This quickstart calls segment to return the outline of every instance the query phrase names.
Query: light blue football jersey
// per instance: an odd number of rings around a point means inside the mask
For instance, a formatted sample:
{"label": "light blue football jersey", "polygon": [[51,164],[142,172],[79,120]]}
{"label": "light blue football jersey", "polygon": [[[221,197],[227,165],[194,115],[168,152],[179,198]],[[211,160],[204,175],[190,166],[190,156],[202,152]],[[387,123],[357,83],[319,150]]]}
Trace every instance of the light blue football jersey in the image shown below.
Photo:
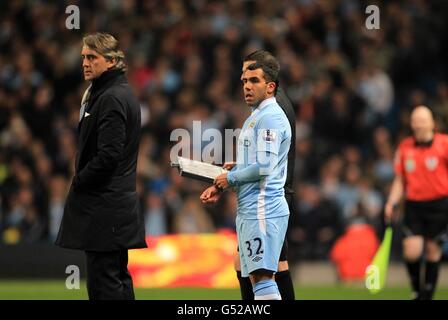
{"label": "light blue football jersey", "polygon": [[258,163],[261,179],[247,179],[248,181],[238,181],[235,185],[238,201],[238,216],[243,219],[264,219],[289,215],[289,209],[284,194],[284,186],[287,174],[288,153],[291,142],[291,127],[285,114],[276,101],[274,96],[263,101],[246,120],[239,135],[237,150],[237,164],[229,174],[228,179],[230,183],[240,170]]}

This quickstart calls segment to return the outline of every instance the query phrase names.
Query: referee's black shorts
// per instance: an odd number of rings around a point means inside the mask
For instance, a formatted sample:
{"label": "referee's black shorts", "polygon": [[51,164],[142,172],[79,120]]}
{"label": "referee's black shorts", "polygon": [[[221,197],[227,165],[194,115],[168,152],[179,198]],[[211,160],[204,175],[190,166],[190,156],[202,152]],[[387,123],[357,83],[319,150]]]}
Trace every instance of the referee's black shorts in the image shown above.
{"label": "referee's black shorts", "polygon": [[[290,213],[290,217],[296,214],[296,203],[295,194],[293,193],[285,193],[285,197],[287,201]],[[286,233],[283,245],[281,251],[279,261],[287,261],[288,255],[288,246],[287,235]]]}
{"label": "referee's black shorts", "polygon": [[418,235],[431,240],[439,241],[446,235],[448,228],[448,198],[444,198],[428,201],[414,201],[406,200],[404,209],[403,230],[405,236],[414,236]]}

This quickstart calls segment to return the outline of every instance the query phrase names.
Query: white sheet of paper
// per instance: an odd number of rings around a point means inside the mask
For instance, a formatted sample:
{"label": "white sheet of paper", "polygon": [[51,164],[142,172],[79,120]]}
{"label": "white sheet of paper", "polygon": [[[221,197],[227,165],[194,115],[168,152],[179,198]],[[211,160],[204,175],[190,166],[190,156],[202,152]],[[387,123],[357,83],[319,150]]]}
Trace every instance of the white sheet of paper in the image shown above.
{"label": "white sheet of paper", "polygon": [[182,157],[178,157],[178,164],[181,174],[186,173],[194,176],[198,176],[200,178],[205,178],[210,180],[214,180],[220,174],[228,172],[228,170],[218,166],[203,162],[189,159]]}

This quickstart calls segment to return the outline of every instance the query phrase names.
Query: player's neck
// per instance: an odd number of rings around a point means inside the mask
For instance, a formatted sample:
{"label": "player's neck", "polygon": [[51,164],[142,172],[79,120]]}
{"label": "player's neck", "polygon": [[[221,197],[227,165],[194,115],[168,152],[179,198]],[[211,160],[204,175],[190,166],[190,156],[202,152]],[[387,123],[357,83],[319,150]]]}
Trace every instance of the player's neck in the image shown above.
{"label": "player's neck", "polygon": [[266,106],[276,101],[274,96],[270,96],[268,97],[267,97],[263,100],[256,106],[253,107],[253,110],[257,109],[260,110],[262,109]]}
{"label": "player's neck", "polygon": [[420,136],[421,137],[414,137],[415,141],[415,144],[418,146],[429,146],[431,145],[433,140],[434,140],[435,133],[433,132],[429,132],[428,134]]}
{"label": "player's neck", "polygon": [[434,139],[434,132],[432,131],[430,132],[426,133],[428,134],[422,135],[422,136],[417,138],[417,136],[415,139],[420,142],[428,142]]}

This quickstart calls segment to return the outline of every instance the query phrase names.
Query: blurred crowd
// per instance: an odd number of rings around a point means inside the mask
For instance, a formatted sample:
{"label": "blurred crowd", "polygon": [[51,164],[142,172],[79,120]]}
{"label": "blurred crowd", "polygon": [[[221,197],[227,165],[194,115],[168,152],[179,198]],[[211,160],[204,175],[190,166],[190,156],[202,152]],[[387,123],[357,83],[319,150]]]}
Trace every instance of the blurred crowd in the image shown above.
{"label": "blurred crowd", "polygon": [[[409,133],[409,112],[414,105],[426,104],[435,112],[439,131],[446,132],[448,121],[448,83],[447,42],[442,37],[448,33],[448,12],[446,2],[418,0],[398,1],[325,0],[245,1],[168,0],[160,1],[22,1],[1,1],[0,9],[0,241],[9,244],[28,242],[53,242],[57,233],[74,167],[80,99],[88,84],[82,80],[80,55],[82,34],[104,30],[117,37],[126,54],[128,66],[128,78],[141,104],[142,118],[142,133],[138,163],[138,187],[148,235],[210,232],[233,228],[236,211],[236,196],[228,191],[217,206],[201,206],[199,195],[206,185],[180,176],[170,165],[170,149],[177,141],[169,141],[173,129],[182,128],[192,131],[193,120],[201,121],[201,129],[215,128],[223,132],[227,128],[240,128],[249,111],[242,97],[240,77],[242,57],[257,49],[267,49],[277,56],[281,65],[281,83],[297,112],[296,167],[297,214],[291,217],[288,235],[291,259],[326,259],[332,245],[349,224],[363,220],[381,233],[383,204],[393,176],[394,146]],[[80,7],[81,29],[67,30],[65,9],[71,3]],[[380,7],[380,30],[367,30],[365,9],[371,3]]]}

